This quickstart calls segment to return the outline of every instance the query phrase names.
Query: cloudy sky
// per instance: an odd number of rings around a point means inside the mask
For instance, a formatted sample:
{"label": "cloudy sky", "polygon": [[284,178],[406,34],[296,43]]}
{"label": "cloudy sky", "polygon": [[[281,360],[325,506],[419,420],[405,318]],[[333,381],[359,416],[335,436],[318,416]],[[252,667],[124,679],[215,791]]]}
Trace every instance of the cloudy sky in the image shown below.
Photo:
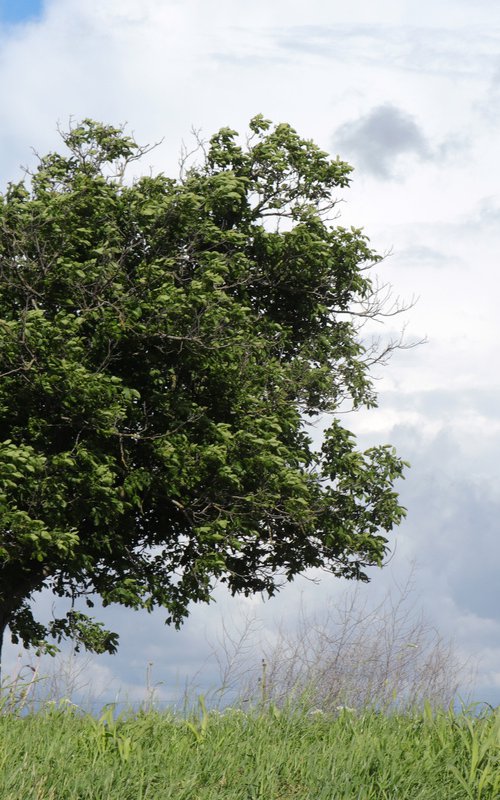
{"label": "cloudy sky", "polygon": [[[40,153],[59,146],[56,125],[84,117],[127,124],[141,143],[162,142],[148,157],[153,168],[176,174],[180,148],[194,127],[207,136],[224,124],[243,131],[250,117],[260,112],[275,121],[287,121],[334,156],[338,154],[356,166],[352,185],[342,205],[342,224],[362,225],[377,250],[390,254],[381,266],[381,278],[393,285],[395,295],[419,300],[406,317],[410,339],[428,338],[425,345],[396,354],[389,366],[378,373],[379,408],[349,418],[363,445],[390,441],[413,466],[400,490],[409,515],[393,541],[394,556],[386,570],[376,571],[364,595],[372,602],[405,580],[414,564],[415,603],[444,635],[453,637],[461,658],[479,658],[475,699],[500,703],[500,488],[499,484],[500,416],[499,334],[500,170],[500,7],[495,0],[420,0],[351,0],[350,4],[334,0],[253,0],[0,0],[0,179],[2,188]],[[300,602],[312,613],[330,600],[340,602],[346,587],[323,576],[320,585],[304,579],[290,586],[273,602],[229,600],[220,591],[212,607],[196,609],[180,634],[165,628],[161,612],[149,617],[122,610],[107,611],[106,618],[122,634],[120,655],[95,659],[88,669],[96,689],[137,698],[143,690],[147,663],[154,662],[154,679],[164,681],[165,698],[197,672],[202,683],[215,675],[213,663],[206,660],[223,620],[237,631],[245,614],[257,614],[262,632],[271,636],[280,618],[292,624]],[[39,599],[42,613],[50,611],[50,598]],[[6,661],[13,666],[17,651],[10,647]],[[395,332],[403,319],[388,321]]]}

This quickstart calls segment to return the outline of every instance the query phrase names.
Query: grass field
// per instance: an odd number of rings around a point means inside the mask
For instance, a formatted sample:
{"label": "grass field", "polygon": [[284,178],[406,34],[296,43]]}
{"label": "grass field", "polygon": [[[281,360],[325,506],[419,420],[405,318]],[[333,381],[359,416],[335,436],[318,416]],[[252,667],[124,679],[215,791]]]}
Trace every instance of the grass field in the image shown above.
{"label": "grass field", "polygon": [[99,720],[65,704],[48,706],[44,711],[27,715],[3,714],[0,718],[0,800],[229,800],[466,800],[498,800],[500,796],[500,710],[480,714],[433,712],[430,707],[412,714],[353,713],[344,709],[333,715],[281,711],[274,707],[247,713],[237,710],[207,712],[201,699],[197,712],[186,717],[152,710],[117,717],[112,706],[105,709]]}

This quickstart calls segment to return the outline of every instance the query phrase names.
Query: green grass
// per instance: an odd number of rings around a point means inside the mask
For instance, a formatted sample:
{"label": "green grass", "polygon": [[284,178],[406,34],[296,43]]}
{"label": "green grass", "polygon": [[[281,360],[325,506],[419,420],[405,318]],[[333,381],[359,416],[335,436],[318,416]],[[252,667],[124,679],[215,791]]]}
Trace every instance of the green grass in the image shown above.
{"label": "green grass", "polygon": [[498,800],[500,796],[500,711],[491,711],[480,716],[430,711],[430,706],[418,714],[388,715],[371,712],[356,714],[341,710],[336,716],[280,711],[271,707],[264,712],[244,713],[233,709],[222,713],[207,712],[202,701],[198,713],[186,719],[179,715],[150,711],[116,717],[109,707],[99,720],[66,706],[49,706],[43,711],[21,717],[7,713],[0,716],[0,800],[236,800],[466,800]]}

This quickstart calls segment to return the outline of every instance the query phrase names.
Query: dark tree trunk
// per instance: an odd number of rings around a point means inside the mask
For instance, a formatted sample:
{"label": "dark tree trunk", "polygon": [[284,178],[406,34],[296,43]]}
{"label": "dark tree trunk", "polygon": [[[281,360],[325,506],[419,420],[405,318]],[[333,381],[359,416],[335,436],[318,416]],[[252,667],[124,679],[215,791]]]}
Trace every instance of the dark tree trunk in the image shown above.
{"label": "dark tree trunk", "polygon": [[0,689],[2,685],[2,654],[5,632],[8,626],[13,620],[16,614],[30,598],[33,592],[42,588],[46,577],[43,566],[39,564],[34,564],[33,569],[20,574],[16,565],[9,569],[9,565],[3,564],[0,568],[0,586],[2,590],[0,597]]}
{"label": "dark tree trunk", "polygon": [[0,614],[0,693],[2,689],[2,666],[3,668],[2,659],[2,655],[4,636],[7,625],[2,614]]}

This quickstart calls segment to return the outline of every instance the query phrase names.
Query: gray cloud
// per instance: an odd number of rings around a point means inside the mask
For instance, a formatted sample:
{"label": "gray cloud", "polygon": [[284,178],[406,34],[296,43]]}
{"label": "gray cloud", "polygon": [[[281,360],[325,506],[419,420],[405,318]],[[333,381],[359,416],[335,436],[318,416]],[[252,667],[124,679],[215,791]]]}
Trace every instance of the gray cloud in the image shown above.
{"label": "gray cloud", "polygon": [[375,107],[366,114],[339,127],[334,136],[334,149],[351,158],[364,170],[376,176],[387,180],[394,177],[394,166],[397,159],[404,155],[412,155],[422,160],[432,159],[432,155],[427,139],[413,117],[397,107],[389,104],[385,104]]}
{"label": "gray cloud", "polygon": [[407,266],[428,266],[440,268],[444,268],[452,262],[455,266],[457,263],[457,259],[446,253],[438,249],[424,245],[417,245],[396,251],[393,255],[397,256],[398,263]]}
{"label": "gray cloud", "polygon": [[500,389],[494,386],[488,387],[471,387],[463,388],[459,391],[455,388],[441,388],[429,390],[406,392],[399,390],[381,392],[379,396],[379,405],[386,409],[416,411],[431,419],[441,417],[445,420],[452,416],[456,419],[458,415],[467,412],[474,412],[491,421],[500,421]]}
{"label": "gray cloud", "polygon": [[480,77],[489,72],[498,52],[499,36],[497,28],[487,31],[476,28],[448,28],[410,25],[400,26],[377,24],[367,24],[351,25],[341,24],[332,26],[298,25],[275,30],[273,34],[277,46],[290,54],[290,58],[296,58],[298,53],[324,58],[374,65],[384,64],[399,70],[442,76]]}
{"label": "gray cloud", "polygon": [[475,105],[476,110],[480,113],[487,122],[496,126],[498,122],[499,112],[500,86],[500,60],[497,54],[489,71],[489,77],[488,85],[483,93],[477,99]]}
{"label": "gray cloud", "polygon": [[[408,520],[401,532],[407,545],[411,543],[423,574],[420,589],[424,596],[424,585],[428,604],[440,626],[447,627],[454,620],[445,618],[447,612],[438,606],[438,597],[453,604],[456,626],[459,617],[474,616],[479,624],[497,618],[500,601],[500,585],[498,581],[498,519],[500,511],[500,494],[492,473],[487,473],[488,454],[480,447],[481,453],[468,453],[459,434],[443,428],[431,442],[424,443],[416,428],[406,427],[400,430],[401,440],[400,449],[412,464],[407,480],[401,491],[402,500],[408,509]],[[494,646],[500,649],[500,626],[495,641],[490,637],[475,642],[478,647]],[[473,655],[462,630],[455,628],[454,637]],[[492,433],[491,438],[496,452],[499,444],[499,433]]]}
{"label": "gray cloud", "polygon": [[485,228],[492,228],[498,232],[500,225],[500,206],[498,197],[486,197],[481,201],[478,213],[479,217],[478,221],[481,226]]}

